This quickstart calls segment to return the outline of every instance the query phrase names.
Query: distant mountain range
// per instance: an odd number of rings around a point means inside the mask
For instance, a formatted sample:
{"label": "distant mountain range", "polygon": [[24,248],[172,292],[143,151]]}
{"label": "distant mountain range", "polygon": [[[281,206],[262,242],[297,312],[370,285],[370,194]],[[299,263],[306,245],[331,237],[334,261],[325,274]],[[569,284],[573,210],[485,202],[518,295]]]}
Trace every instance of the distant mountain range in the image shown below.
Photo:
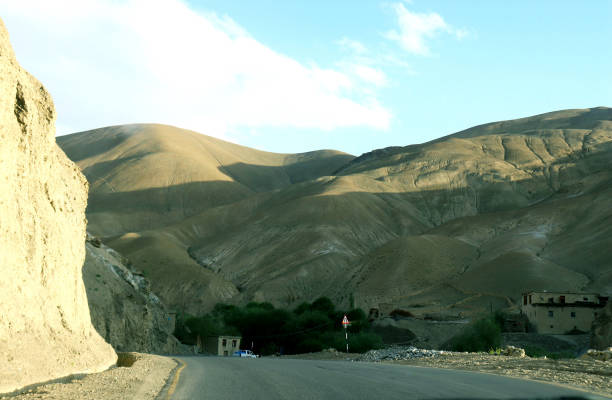
{"label": "distant mountain range", "polygon": [[612,295],[612,168],[612,108],[599,108],[559,111],[521,119],[480,125],[427,143],[376,150],[356,157],[332,149],[298,154],[277,154],[254,150],[176,127],[148,124],[115,126],[58,137],[57,142],[69,157],[79,165],[89,182],[88,230],[129,258],[151,282],[152,288],[171,308],[196,314],[209,310],[217,302],[243,303],[262,300],[289,307],[324,295],[345,306],[351,301],[363,308],[403,309],[419,317],[429,314],[468,315],[491,309],[514,307],[522,291],[537,289],[599,292]]}

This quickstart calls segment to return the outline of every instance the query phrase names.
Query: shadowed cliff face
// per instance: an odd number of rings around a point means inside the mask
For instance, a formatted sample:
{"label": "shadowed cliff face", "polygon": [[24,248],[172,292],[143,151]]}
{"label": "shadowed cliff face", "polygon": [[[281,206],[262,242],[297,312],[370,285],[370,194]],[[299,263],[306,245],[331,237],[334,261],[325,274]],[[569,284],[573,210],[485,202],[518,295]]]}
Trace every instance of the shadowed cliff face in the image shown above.
{"label": "shadowed cliff face", "polygon": [[0,20],[0,268],[2,275],[0,282],[0,355],[3,365],[0,369],[0,393],[9,392],[28,385],[73,374],[101,371],[115,364],[116,356],[111,346],[104,341],[92,327],[81,272],[85,255],[85,209],[87,198],[87,183],[75,164],[70,161],[55,144],[54,137],[55,109],[50,96],[39,82],[20,67],[15,58],[4,25]]}
{"label": "shadowed cliff face", "polygon": [[86,256],[83,268],[83,275],[93,327],[118,351],[125,352],[132,351],[162,354],[179,354],[182,350],[177,339],[172,336],[174,327],[167,311],[159,299],[150,289],[149,282],[140,271],[133,270],[130,261],[102,243],[99,239],[88,235],[86,246]]}
{"label": "shadowed cliff face", "polygon": [[[231,181],[211,174],[208,180],[145,189],[118,190],[109,194],[92,186],[92,206],[89,210],[91,230],[109,234],[110,244],[126,255],[142,270],[150,271],[153,288],[168,304],[197,313],[209,309],[216,300],[240,302],[267,301],[287,306],[324,295],[346,304],[351,294],[360,307],[388,306],[409,309],[415,315],[440,312],[454,315],[475,313],[487,308],[512,306],[523,290],[536,289],[612,291],[612,266],[605,253],[612,243],[610,195],[612,179],[612,109],[605,108],[561,111],[522,119],[478,126],[428,143],[378,150],[353,159],[333,153],[320,154],[304,163],[291,163],[293,179],[272,178],[287,175],[287,166],[248,162],[247,149],[240,148],[243,161],[221,163],[214,168]],[[245,187],[245,192],[223,202],[207,202],[206,197],[218,195],[224,185]],[[114,210],[104,196],[143,198],[142,203],[125,203],[130,212]],[[110,228],[107,221],[128,219],[131,226],[147,226],[131,234],[121,222]],[[182,215],[173,211],[178,204],[200,204]],[[140,173],[127,163],[119,167],[127,175]],[[182,202],[172,201],[168,193],[186,193]],[[158,139],[141,137],[151,148]],[[189,276],[201,283],[193,288]],[[81,168],[96,168],[91,162]]]}
{"label": "shadowed cliff face", "polygon": [[612,302],[610,299],[607,305],[600,313],[600,314],[593,324],[593,328],[591,338],[591,348],[604,350],[612,347]]}

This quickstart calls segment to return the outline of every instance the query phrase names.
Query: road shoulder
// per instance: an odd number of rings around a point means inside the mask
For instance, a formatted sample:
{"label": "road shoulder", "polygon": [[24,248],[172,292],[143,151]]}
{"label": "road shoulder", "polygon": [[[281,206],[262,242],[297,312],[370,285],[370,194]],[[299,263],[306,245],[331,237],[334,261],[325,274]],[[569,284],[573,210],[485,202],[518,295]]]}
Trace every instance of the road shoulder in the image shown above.
{"label": "road shoulder", "polygon": [[43,384],[24,393],[9,397],[0,397],[0,399],[23,400],[39,399],[52,400],[66,400],[97,399],[116,400],[133,399],[152,400],[156,399],[177,367],[177,363],[173,358],[157,355],[138,353],[128,353],[131,361],[127,363],[133,365],[124,367],[116,367],[100,373],[89,374],[79,379],[74,379],[60,383]]}

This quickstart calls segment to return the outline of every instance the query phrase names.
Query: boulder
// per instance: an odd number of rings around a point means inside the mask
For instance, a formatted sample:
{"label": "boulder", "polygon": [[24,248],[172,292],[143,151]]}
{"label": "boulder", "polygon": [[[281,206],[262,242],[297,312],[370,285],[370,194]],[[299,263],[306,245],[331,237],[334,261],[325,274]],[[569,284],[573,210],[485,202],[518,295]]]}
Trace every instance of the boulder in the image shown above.
{"label": "boulder", "polygon": [[612,347],[610,347],[604,350],[599,350],[591,349],[581,356],[582,359],[589,359],[603,361],[608,361],[612,360]]}
{"label": "boulder", "polygon": [[513,346],[507,346],[501,351],[501,355],[515,357],[521,357],[521,358],[526,356],[525,351],[524,349]]}
{"label": "boulder", "polygon": [[26,386],[74,374],[99,372],[115,364],[117,355],[92,326],[81,270],[85,256],[85,210],[87,202],[87,183],[77,166],[68,159],[55,143],[55,110],[51,97],[41,83],[20,67],[16,60],[4,24],[0,20],[0,274],[0,361],[0,393],[12,392]]}

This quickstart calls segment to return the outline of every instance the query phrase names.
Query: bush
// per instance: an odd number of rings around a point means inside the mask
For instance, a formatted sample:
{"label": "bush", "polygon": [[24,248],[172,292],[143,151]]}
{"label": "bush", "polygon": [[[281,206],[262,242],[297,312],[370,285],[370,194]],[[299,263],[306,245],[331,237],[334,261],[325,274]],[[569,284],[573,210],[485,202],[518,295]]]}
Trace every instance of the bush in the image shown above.
{"label": "bush", "polygon": [[335,311],[335,307],[333,303],[329,298],[325,297],[320,297],[313,302],[310,308],[314,311],[319,311],[328,315],[328,316],[332,316],[333,315]]}
{"label": "bush", "polygon": [[496,324],[494,319],[486,318],[477,321],[470,326],[463,332],[450,339],[444,346],[448,350],[464,352],[477,352],[482,351],[486,352],[490,349],[495,349],[501,347],[501,330],[500,326]]}

